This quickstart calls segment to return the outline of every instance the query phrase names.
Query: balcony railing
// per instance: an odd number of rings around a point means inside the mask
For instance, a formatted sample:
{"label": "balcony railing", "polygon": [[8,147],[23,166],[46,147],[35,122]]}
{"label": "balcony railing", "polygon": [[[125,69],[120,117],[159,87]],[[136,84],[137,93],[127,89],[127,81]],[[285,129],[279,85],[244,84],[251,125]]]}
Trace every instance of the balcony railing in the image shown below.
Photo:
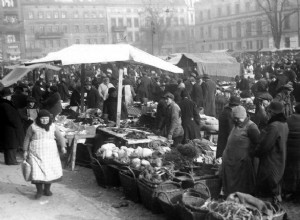
{"label": "balcony railing", "polygon": [[63,37],[64,33],[62,32],[47,32],[43,33],[35,33],[35,38],[38,39],[58,39]]}
{"label": "balcony railing", "polygon": [[111,28],[112,32],[122,32],[126,31],[127,27],[125,26],[112,26]]}

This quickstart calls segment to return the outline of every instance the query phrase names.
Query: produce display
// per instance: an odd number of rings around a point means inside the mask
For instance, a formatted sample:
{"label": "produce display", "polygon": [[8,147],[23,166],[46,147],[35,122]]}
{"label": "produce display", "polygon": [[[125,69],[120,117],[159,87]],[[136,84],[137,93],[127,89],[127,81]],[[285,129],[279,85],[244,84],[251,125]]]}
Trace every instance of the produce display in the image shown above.
{"label": "produce display", "polygon": [[131,131],[125,135],[125,138],[128,139],[147,139],[147,136],[144,132],[140,131]]}
{"label": "produce display", "polygon": [[211,212],[213,216],[217,219],[236,220],[262,220],[262,215],[257,209],[253,209],[247,208],[244,205],[230,201],[225,201],[220,203],[213,201],[207,200],[201,208],[202,209],[206,209]]}

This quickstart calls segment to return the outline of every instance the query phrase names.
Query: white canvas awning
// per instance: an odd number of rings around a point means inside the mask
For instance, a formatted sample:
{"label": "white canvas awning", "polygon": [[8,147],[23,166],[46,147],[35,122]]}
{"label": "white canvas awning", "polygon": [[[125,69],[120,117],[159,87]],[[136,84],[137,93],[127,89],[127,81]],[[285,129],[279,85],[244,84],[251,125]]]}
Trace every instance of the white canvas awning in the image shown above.
{"label": "white canvas awning", "polygon": [[33,70],[37,68],[43,68],[59,71],[61,68],[48,64],[41,63],[37,64],[36,64],[28,66],[21,65],[15,66],[9,66],[5,68],[12,69],[12,71],[5,76],[1,81],[4,86],[7,87],[12,85],[23,78],[28,73]]}
{"label": "white canvas awning", "polygon": [[62,63],[62,65],[84,64],[91,63],[103,63],[121,61],[125,61],[134,62],[147,65],[161,69],[167,71],[175,73],[183,73],[183,70],[180,68],[159,58],[145,52],[139,49],[127,44],[106,44],[92,45],[76,44],[56,52],[49,53],[48,55],[42,58],[33,60],[24,64],[28,65],[38,63],[53,62],[57,61]]}

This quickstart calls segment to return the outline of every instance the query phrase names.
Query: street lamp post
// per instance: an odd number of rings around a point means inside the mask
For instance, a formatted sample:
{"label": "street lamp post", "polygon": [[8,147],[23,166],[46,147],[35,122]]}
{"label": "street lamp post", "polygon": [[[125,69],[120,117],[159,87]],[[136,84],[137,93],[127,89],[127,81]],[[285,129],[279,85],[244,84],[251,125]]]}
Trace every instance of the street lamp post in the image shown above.
{"label": "street lamp post", "polygon": [[153,19],[151,22],[151,50],[152,56],[154,53],[154,39],[155,29]]}

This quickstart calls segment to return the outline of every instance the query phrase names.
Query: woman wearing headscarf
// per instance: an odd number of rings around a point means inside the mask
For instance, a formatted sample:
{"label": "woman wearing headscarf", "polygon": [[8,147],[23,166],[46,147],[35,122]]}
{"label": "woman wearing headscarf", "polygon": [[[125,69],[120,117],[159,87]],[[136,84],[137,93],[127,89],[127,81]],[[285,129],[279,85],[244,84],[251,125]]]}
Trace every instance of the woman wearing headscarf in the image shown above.
{"label": "woman wearing headscarf", "polygon": [[[117,95],[117,91],[114,87],[110,87],[108,91],[108,98],[104,101],[103,106],[103,113],[104,119],[105,119],[116,122],[117,114],[117,106],[118,100]],[[128,117],[127,109],[125,104],[123,100],[122,99],[121,110],[121,120],[123,119],[127,119]]]}
{"label": "woman wearing headscarf", "polygon": [[39,199],[42,195],[51,196],[52,194],[50,188],[52,183],[60,180],[63,174],[62,169],[60,158],[58,150],[57,143],[58,142],[62,153],[65,154],[66,152],[66,145],[65,141],[58,128],[52,122],[52,118],[50,112],[46,110],[39,110],[38,116],[33,124],[28,128],[24,142],[23,148],[24,152],[24,157],[32,167],[32,177],[31,175],[32,184],[36,184],[37,192],[34,198]]}
{"label": "woman wearing headscarf", "polygon": [[24,139],[24,132],[22,123],[21,119],[17,110],[11,101],[11,92],[9,88],[4,88],[0,93],[1,96],[0,101],[0,149],[3,150],[5,163],[7,165],[18,165],[16,157],[17,148],[21,147]]}
{"label": "woman wearing headscarf", "polygon": [[51,86],[50,89],[50,94],[48,98],[44,101],[42,102],[44,109],[48,110],[53,116],[54,119],[58,114],[60,114],[62,110],[62,108],[60,94],[59,95],[57,86]]}
{"label": "woman wearing headscarf", "polygon": [[287,123],[289,128],[289,132],[287,142],[287,149],[286,164],[285,171],[283,179],[283,189],[286,194],[290,194],[293,199],[298,199],[296,200],[300,201],[300,104],[298,104],[295,108],[295,113],[287,119]]}
{"label": "woman wearing headscarf", "polygon": [[222,160],[223,160],[221,172],[222,183],[225,196],[235,192],[240,192],[250,194],[254,194],[255,190],[255,172],[253,164],[253,154],[255,147],[259,142],[259,136],[260,132],[256,124],[250,120],[244,107],[240,106],[232,107],[232,114],[234,126],[228,138],[227,144],[223,154]]}

